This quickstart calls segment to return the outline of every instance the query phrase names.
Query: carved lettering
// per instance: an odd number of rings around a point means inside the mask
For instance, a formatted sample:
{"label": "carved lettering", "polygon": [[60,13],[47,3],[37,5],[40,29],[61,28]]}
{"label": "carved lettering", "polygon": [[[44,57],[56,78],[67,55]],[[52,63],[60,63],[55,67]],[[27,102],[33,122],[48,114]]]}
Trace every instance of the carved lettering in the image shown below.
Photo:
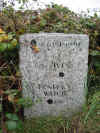
{"label": "carved lettering", "polygon": [[59,92],[61,91],[57,92],[59,91],[45,91],[43,92],[45,97],[52,96],[52,97],[59,96],[57,97],[62,96],[66,96],[67,92],[65,91]]}
{"label": "carved lettering", "polygon": [[[65,41],[63,40],[58,43],[55,42],[58,40],[49,40],[47,43],[47,49],[48,51],[53,49],[54,48],[59,47],[60,48],[65,47],[63,48],[72,47],[72,45],[76,47],[80,47],[80,41],[79,40],[71,41]],[[62,46],[62,44],[63,44],[63,45]]]}

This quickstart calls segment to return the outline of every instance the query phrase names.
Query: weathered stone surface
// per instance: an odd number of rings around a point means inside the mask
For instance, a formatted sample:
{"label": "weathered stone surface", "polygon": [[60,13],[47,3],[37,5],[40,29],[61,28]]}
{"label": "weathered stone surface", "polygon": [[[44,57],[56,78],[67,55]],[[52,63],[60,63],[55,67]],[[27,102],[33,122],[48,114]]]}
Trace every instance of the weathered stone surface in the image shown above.
{"label": "weathered stone surface", "polygon": [[[54,116],[61,115],[68,116],[76,112],[81,110],[83,105],[85,102],[85,91],[84,84],[86,81],[88,66],[88,48],[89,40],[87,35],[68,34],[58,33],[41,33],[39,34],[26,34],[21,36],[20,39],[20,53],[19,51],[20,59],[20,65],[19,65],[22,76],[23,96],[32,98],[33,102],[33,106],[29,108],[25,108],[25,113],[24,111],[25,116],[29,117],[32,116],[42,116],[49,115]],[[36,46],[31,45],[32,39]],[[40,102],[35,102],[40,99],[41,99]],[[39,47],[39,51],[37,50]]]}
{"label": "weathered stone surface", "polygon": [[3,8],[3,0],[0,0],[0,12]]}

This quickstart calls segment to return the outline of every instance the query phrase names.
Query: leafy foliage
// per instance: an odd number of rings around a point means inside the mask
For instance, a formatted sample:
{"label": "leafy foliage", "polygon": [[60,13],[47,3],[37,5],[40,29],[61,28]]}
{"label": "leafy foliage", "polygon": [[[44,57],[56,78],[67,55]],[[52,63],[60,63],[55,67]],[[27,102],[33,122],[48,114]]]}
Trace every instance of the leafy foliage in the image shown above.
{"label": "leafy foliage", "polygon": [[14,114],[10,113],[7,113],[6,116],[8,119],[6,122],[7,129],[9,130],[13,130],[20,129],[18,130],[22,129],[22,124],[21,120],[19,120],[18,116]]}
{"label": "leafy foliage", "polygon": [[3,32],[2,29],[0,29],[1,30],[0,35],[0,52],[4,52],[8,50],[9,51],[14,49],[15,47],[16,49],[17,41],[13,36],[13,34],[9,33],[10,34],[5,34],[4,30]]}

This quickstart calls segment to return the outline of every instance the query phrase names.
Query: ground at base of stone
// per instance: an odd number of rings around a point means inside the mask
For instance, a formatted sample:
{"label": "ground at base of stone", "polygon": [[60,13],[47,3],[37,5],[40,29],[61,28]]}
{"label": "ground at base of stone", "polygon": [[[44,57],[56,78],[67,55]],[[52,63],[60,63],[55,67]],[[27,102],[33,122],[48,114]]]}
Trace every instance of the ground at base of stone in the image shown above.
{"label": "ground at base of stone", "polygon": [[29,120],[29,119],[24,121],[24,129],[20,132],[16,132],[19,133],[100,133],[100,116],[97,120],[96,118],[98,117],[97,115],[95,119],[94,117],[88,119],[88,120],[85,124],[84,121],[84,115],[86,114],[82,113],[80,113],[76,115],[71,118],[66,119],[68,118],[56,117],[45,117],[37,118],[33,118]]}

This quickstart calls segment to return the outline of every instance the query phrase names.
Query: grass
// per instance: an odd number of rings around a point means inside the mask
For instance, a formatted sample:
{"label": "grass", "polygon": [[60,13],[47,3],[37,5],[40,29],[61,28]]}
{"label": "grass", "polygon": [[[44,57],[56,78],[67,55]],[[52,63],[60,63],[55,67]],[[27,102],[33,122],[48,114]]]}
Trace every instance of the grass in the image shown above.
{"label": "grass", "polygon": [[100,133],[100,118],[98,118],[98,116],[94,118],[92,116],[91,120],[90,118],[86,124],[84,124],[84,113],[82,113],[77,115],[72,118],[67,119],[65,118],[57,117],[53,118],[55,117],[50,118],[52,117],[38,118],[33,118],[29,120],[25,120],[24,122],[24,126],[22,130],[17,133]]}
{"label": "grass", "polygon": [[[24,125],[22,130],[17,132],[18,133],[100,133],[100,106],[98,106],[97,101],[96,103],[92,103],[84,108],[83,111],[83,112],[77,114],[69,118],[61,117],[62,116],[56,117],[41,117],[28,119],[24,121],[23,125]],[[98,94],[99,93],[94,93],[96,94],[92,97],[91,102]],[[93,106],[94,105],[96,106]]]}

